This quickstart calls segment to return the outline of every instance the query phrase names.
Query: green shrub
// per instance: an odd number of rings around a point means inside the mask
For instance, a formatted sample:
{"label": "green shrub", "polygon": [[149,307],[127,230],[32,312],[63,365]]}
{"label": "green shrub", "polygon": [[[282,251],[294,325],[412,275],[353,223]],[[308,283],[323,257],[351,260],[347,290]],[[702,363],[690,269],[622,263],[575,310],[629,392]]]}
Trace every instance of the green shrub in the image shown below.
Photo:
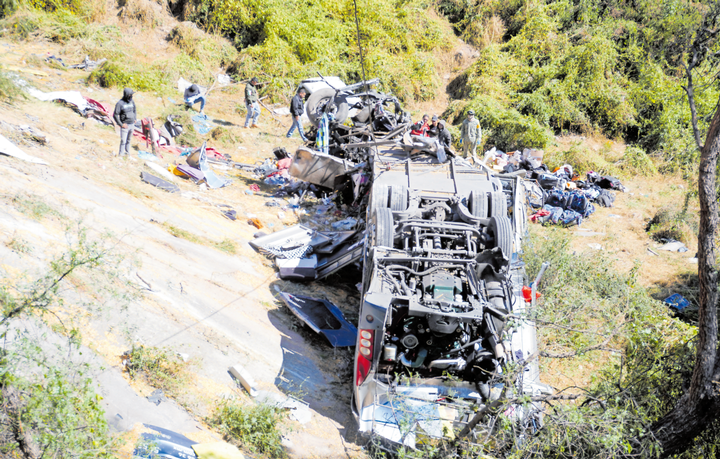
{"label": "green shrub", "polygon": [[208,420],[209,424],[219,429],[225,439],[239,445],[274,458],[282,458],[286,456],[285,452],[281,443],[281,435],[279,428],[282,412],[280,408],[266,404],[258,404],[244,405],[235,400],[227,400],[220,403],[213,414]]}
{"label": "green shrub", "polygon": [[647,224],[646,229],[651,238],[659,242],[663,239],[674,239],[682,242],[686,244],[696,240],[699,229],[699,216],[689,211],[689,205],[690,193],[688,193],[682,206],[678,205],[659,209],[653,217]]}
{"label": "green shrub", "polygon": [[11,102],[24,95],[21,90],[12,79],[7,74],[3,72],[1,65],[0,68],[0,100]]}
{"label": "green shrub", "polygon": [[162,390],[172,396],[177,396],[191,379],[191,374],[187,363],[176,353],[166,348],[139,346],[134,346],[124,357],[127,362],[126,368],[131,378],[142,378],[151,386]]}
{"label": "green shrub", "polygon": [[626,148],[626,150],[620,164],[620,168],[627,173],[646,176],[658,174],[658,170],[650,157],[641,148],[630,146]]}
{"label": "green shrub", "polygon": [[97,84],[102,87],[109,88],[116,87],[120,88],[127,87],[131,88],[136,91],[159,92],[168,87],[169,83],[159,68],[153,67],[146,69],[137,69],[122,63],[112,61],[108,61],[90,74],[88,78],[88,83],[93,84]]}
{"label": "green shrub", "polygon": [[16,11],[18,7],[18,0],[0,0],[0,18],[10,15]]}
{"label": "green shrub", "polygon": [[[299,79],[316,76],[318,71],[326,75],[338,75],[349,83],[362,79],[355,25],[353,2],[346,0],[340,1],[302,2],[298,0],[280,3],[269,0],[190,0],[185,8],[187,17],[206,29],[223,34],[232,40],[240,53],[231,68],[240,80],[258,75],[270,83],[264,89],[270,94],[287,94],[295,87]],[[367,78],[380,78],[386,90],[391,91],[402,99],[432,99],[441,86],[432,53],[449,50],[450,40],[440,21],[434,18],[428,3],[390,2],[382,0],[369,0],[357,6]]]}

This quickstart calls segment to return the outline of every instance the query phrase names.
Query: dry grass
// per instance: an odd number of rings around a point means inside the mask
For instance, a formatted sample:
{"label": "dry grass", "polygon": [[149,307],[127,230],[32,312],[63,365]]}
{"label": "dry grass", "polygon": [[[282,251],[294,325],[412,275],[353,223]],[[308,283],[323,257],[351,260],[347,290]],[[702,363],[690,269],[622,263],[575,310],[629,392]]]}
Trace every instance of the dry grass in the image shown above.
{"label": "dry grass", "polygon": [[160,3],[149,0],[119,0],[120,9],[119,16],[125,22],[138,24],[145,28],[153,28],[162,26],[167,23],[170,13],[165,3]]}
{"label": "dry grass", "polygon": [[463,33],[462,38],[467,42],[479,48],[484,48],[492,44],[500,43],[506,31],[506,27],[503,21],[500,17],[494,15],[489,18],[477,18],[473,20]]}

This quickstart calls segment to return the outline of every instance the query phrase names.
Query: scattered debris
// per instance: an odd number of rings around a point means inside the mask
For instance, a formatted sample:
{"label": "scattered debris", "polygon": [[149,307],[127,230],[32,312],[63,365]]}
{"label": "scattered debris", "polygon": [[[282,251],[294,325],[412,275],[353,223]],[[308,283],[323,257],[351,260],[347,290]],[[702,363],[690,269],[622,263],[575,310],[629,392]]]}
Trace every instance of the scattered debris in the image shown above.
{"label": "scattered debris", "polygon": [[280,297],[285,303],[295,316],[301,320],[317,333],[322,334],[330,343],[334,347],[346,347],[355,346],[357,338],[357,331],[356,327],[346,321],[342,313],[337,306],[326,300],[312,298],[306,296],[280,292]]}
{"label": "scattered debris", "polygon": [[150,459],[160,457],[171,459],[188,459],[197,457],[193,449],[197,442],[175,432],[159,427],[147,424],[143,424],[145,428],[158,432],[156,434],[147,432],[141,434],[141,439],[133,452],[133,457],[143,459]]}
{"label": "scattered debris", "polygon": [[113,126],[114,124],[111,114],[110,108],[92,99],[82,96],[81,92],[73,91],[63,91],[46,93],[34,88],[26,87],[25,89],[29,94],[38,99],[44,101],[60,101],[76,110],[80,115],[86,118],[93,118],[106,125]]}
{"label": "scattered debris", "polygon": [[246,390],[251,397],[256,397],[258,393],[257,389],[255,388],[256,384],[254,380],[247,370],[240,365],[236,365],[228,369],[230,373]]}
{"label": "scattered debris", "polygon": [[681,295],[677,293],[671,295],[664,300],[664,303],[668,305],[672,309],[680,313],[691,304],[689,301]]}
{"label": "scattered debris", "polygon": [[44,165],[48,165],[48,163],[41,159],[27,154],[2,135],[0,135],[0,154],[6,155],[32,163]]}
{"label": "scattered debris", "polygon": [[177,176],[171,173],[165,168],[154,162],[147,161],[143,164],[149,168],[166,179],[170,182],[174,182],[174,181]]}
{"label": "scattered debris", "polygon": [[673,239],[663,239],[664,244],[656,249],[661,250],[675,252],[687,252],[688,248],[681,242]]}
{"label": "scattered debris", "polygon": [[171,193],[176,193],[180,191],[179,187],[176,185],[161,179],[151,174],[144,172],[140,172],[140,177],[143,182],[147,183]]}
{"label": "scattered debris", "polygon": [[156,404],[154,405],[158,405],[163,401],[167,400],[167,399],[164,395],[163,391],[161,389],[157,389],[152,392],[150,396],[146,397],[150,402]]}

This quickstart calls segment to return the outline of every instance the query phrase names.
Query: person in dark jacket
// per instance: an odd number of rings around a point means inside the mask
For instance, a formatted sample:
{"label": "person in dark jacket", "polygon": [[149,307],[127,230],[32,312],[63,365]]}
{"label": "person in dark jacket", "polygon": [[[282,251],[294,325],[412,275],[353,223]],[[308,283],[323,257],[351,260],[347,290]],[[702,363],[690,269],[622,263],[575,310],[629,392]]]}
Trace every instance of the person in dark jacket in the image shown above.
{"label": "person in dark jacket", "polygon": [[438,116],[433,114],[432,118],[425,135],[432,138],[437,138],[440,131],[439,132],[438,123]]}
{"label": "person in dark jacket", "polygon": [[120,128],[120,141],[119,156],[129,155],[130,142],[134,129],[134,125],[137,119],[136,107],[133,98],[133,90],[129,88],[124,88],[122,99],[117,102],[115,107],[113,117],[115,122]]}
{"label": "person in dark jacket", "polygon": [[452,141],[451,135],[450,131],[446,128],[446,124],[444,120],[438,120],[437,124],[439,133],[438,134],[438,140],[441,146],[444,147],[446,154],[450,152]]}
{"label": "person in dark jacket", "polygon": [[291,99],[290,111],[293,121],[292,125],[285,137],[290,138],[295,129],[297,128],[301,138],[305,142],[307,142],[300,119],[304,111],[304,99],[306,92],[304,88],[300,88],[295,96]]}
{"label": "person in dark jacket", "polygon": [[197,84],[193,84],[185,89],[184,96],[185,103],[188,107],[192,107],[195,103],[200,102],[200,114],[204,116],[204,107],[206,103],[206,99],[204,95],[201,94],[201,91]]}

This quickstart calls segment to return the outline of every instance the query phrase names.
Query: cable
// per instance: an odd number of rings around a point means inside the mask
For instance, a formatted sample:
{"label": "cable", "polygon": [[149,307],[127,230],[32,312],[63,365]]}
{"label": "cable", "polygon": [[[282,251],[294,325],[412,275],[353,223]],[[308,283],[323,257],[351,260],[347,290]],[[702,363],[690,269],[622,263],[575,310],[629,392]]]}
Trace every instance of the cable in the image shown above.
{"label": "cable", "polygon": [[363,51],[361,43],[358,15],[357,12],[357,0],[353,0],[354,6],[354,13],[356,25],[357,37],[360,56],[361,65],[363,81],[363,85],[365,89],[365,93],[369,92],[368,91],[367,82],[365,71]]}

